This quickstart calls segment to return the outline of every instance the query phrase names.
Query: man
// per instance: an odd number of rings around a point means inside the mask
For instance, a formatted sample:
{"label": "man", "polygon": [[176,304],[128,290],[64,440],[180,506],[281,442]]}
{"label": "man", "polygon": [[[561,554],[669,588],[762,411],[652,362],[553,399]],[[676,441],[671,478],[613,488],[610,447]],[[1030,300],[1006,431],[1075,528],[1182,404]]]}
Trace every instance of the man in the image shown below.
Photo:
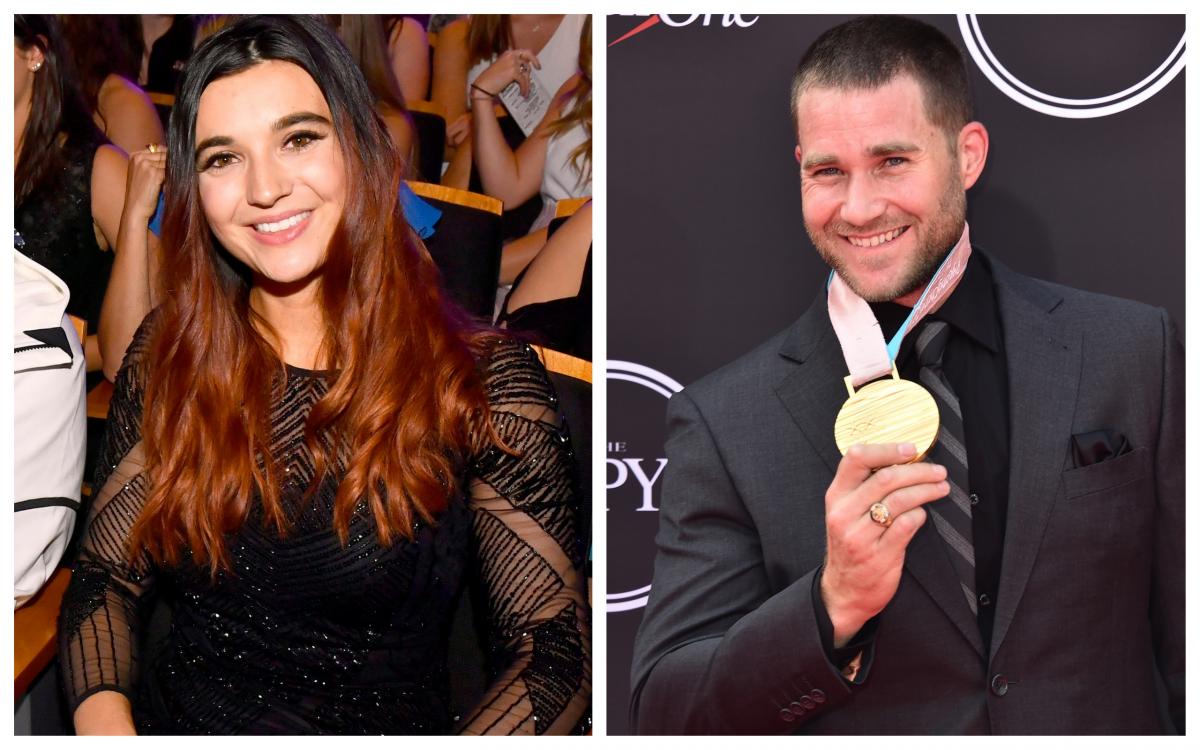
{"label": "man", "polygon": [[[810,239],[837,275],[793,327],[672,398],[656,570],[634,655],[632,721],[642,733],[1154,733],[1184,731],[1184,578],[1183,357],[1176,333],[1164,311],[1022,277],[969,244],[964,194],[981,175],[988,153],[988,131],[972,119],[966,72],[959,50],[936,29],[905,18],[864,18],[835,27],[817,40],[802,60],[792,85],[804,220]],[[849,368],[855,390],[864,385],[854,350],[881,337],[853,311],[877,318],[883,337],[900,345],[883,363],[929,390],[941,419],[936,443],[924,461],[910,441],[859,444],[840,454],[834,433]]]}

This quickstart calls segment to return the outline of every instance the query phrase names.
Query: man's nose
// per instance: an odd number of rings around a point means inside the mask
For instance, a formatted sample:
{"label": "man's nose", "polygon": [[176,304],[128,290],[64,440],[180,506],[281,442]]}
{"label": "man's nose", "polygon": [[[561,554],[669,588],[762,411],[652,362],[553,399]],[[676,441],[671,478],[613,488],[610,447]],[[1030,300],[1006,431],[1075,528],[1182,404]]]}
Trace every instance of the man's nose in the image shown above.
{"label": "man's nose", "polygon": [[856,175],[849,178],[840,212],[840,217],[843,222],[858,227],[866,227],[886,212],[886,201],[870,176],[864,175]]}
{"label": "man's nose", "polygon": [[246,199],[249,204],[259,207],[269,207],[274,205],[278,200],[291,192],[292,180],[286,169],[272,158],[251,158],[246,173]]}

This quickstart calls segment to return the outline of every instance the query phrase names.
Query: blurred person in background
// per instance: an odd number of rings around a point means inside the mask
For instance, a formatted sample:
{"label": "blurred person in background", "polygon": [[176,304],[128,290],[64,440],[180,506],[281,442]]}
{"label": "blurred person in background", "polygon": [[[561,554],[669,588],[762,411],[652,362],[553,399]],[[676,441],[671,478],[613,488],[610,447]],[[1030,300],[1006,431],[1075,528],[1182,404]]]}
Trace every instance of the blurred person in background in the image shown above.
{"label": "blurred person in background", "polygon": [[164,142],[163,127],[149,97],[134,83],[139,73],[137,63],[129,54],[122,38],[117,17],[109,15],[61,15],[59,19],[67,48],[72,56],[82,95],[96,123],[110,141],[128,154],[144,148],[147,144]]}
{"label": "blurred person in background", "polygon": [[[15,19],[15,176],[14,193],[16,229],[23,239],[22,252],[61,279],[71,291],[67,312],[87,321],[89,334],[85,343],[88,370],[116,372],[132,334],[151,302],[150,273],[145,249],[146,221],[132,231],[122,233],[125,189],[128,171],[127,156],[100,133],[77,88],[69,57],[64,54],[58,23],[53,16],[17,14]],[[142,256],[128,249],[131,239],[141,234]]]}

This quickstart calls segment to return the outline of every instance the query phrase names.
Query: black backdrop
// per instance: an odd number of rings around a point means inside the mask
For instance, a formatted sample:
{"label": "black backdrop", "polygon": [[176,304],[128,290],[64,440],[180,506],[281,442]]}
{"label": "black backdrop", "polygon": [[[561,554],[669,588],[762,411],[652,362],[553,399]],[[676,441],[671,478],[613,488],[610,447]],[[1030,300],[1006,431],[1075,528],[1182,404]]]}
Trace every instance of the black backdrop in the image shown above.
{"label": "black backdrop", "polygon": [[[787,326],[806,309],[826,272],[803,231],[788,102],[790,77],[804,49],[822,32],[846,16],[714,16],[611,16],[608,20],[608,449],[607,457],[608,733],[627,734],[628,673],[633,643],[651,573],[667,396]],[[1183,17],[982,16],[977,19],[923,16],[967,50],[969,37],[981,54],[968,56],[978,118],[990,130],[990,155],[982,180],[967,194],[972,240],[1015,270],[1089,290],[1131,298],[1167,308],[1182,330],[1184,310],[1184,131]],[[1015,93],[1017,98],[1002,91],[985,69]]]}

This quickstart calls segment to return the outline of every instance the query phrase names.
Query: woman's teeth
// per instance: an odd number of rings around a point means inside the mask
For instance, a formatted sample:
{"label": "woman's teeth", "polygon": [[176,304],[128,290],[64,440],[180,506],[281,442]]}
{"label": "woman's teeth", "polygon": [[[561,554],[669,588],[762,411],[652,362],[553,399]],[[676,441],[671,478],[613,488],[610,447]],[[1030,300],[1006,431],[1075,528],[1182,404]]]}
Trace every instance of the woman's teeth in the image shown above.
{"label": "woman's teeth", "polygon": [[311,215],[311,211],[305,211],[278,222],[270,223],[255,224],[254,226],[257,231],[261,233],[274,233],[282,231],[297,225]]}

